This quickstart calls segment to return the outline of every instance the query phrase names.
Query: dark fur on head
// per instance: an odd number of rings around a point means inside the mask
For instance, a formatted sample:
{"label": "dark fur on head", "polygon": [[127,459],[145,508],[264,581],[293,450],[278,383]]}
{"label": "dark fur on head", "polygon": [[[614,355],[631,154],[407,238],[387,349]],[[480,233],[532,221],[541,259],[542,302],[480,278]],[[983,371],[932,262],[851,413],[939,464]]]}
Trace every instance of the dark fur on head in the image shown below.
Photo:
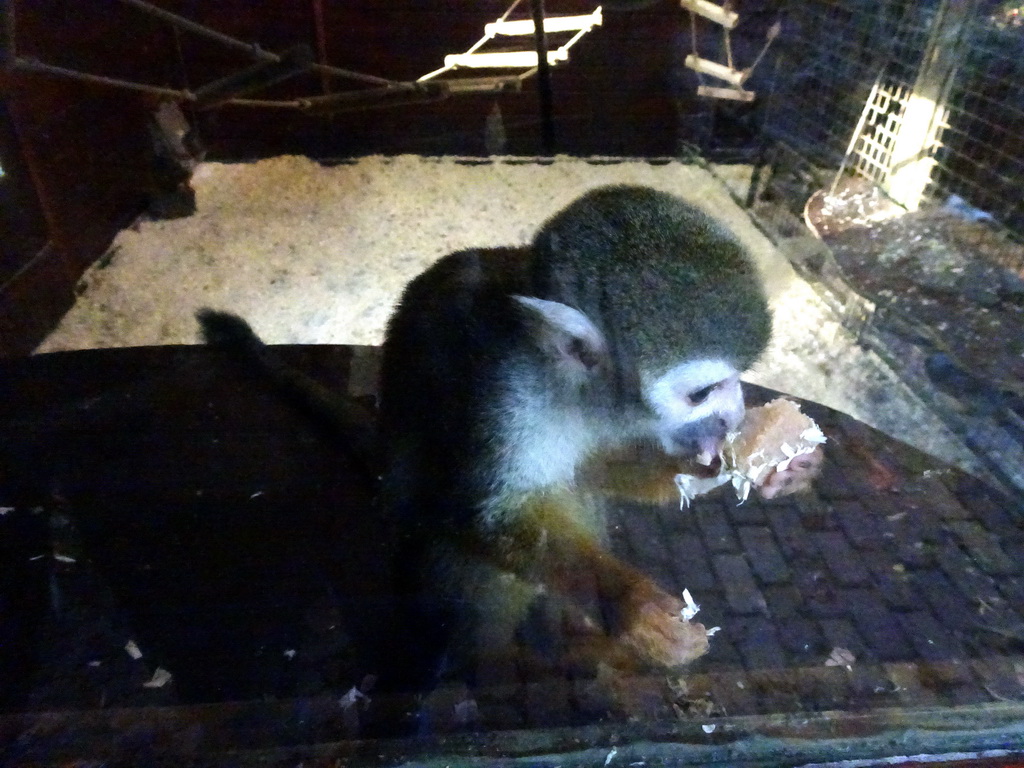
{"label": "dark fur on head", "polygon": [[550,219],[534,239],[540,281],[550,295],[557,295],[604,325],[604,333],[630,347],[629,352],[655,370],[663,369],[682,358],[719,357],[729,360],[738,371],[747,369],[767,346],[771,332],[771,317],[754,264],[736,238],[711,217],[670,194],[640,186],[620,185],[599,188],[581,197]]}

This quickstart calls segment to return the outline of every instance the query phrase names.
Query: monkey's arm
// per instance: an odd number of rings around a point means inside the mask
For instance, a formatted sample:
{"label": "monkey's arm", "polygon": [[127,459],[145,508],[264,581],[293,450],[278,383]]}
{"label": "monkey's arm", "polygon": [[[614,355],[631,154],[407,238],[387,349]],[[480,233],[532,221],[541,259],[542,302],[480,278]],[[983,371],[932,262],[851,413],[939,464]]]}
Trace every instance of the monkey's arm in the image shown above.
{"label": "monkey's arm", "polygon": [[682,473],[708,479],[709,487],[717,473],[694,463],[670,456],[655,448],[633,447],[602,456],[589,462],[581,473],[582,479],[586,484],[613,498],[620,498],[660,505],[679,501],[679,491],[674,481],[676,475]]}
{"label": "monkey's arm", "polygon": [[[695,495],[703,494],[730,481],[729,475],[709,473],[705,467],[662,454],[645,452],[641,455],[620,453],[590,463],[583,474],[584,482],[611,497],[628,499],[659,505],[679,502],[680,492],[674,479],[677,474],[689,475],[698,479],[699,483],[693,486]],[[771,499],[807,490],[820,472],[824,457],[824,451],[819,447],[812,453],[797,457],[784,471],[774,469],[762,475],[755,489],[762,498]]]}
{"label": "monkey's arm", "polygon": [[685,604],[666,592],[647,576],[604,550],[591,531],[579,521],[586,518],[581,503],[572,493],[566,491],[533,495],[525,500],[510,522],[493,535],[479,533],[474,545],[485,549],[484,555],[504,570],[532,583],[536,583],[578,605],[592,603],[594,587],[609,625],[609,634],[603,641],[597,636],[590,638],[589,647],[597,659],[618,666],[641,660],[663,666],[673,666],[689,662],[706,652],[708,644],[705,628],[701,624],[684,621],[680,614]]}

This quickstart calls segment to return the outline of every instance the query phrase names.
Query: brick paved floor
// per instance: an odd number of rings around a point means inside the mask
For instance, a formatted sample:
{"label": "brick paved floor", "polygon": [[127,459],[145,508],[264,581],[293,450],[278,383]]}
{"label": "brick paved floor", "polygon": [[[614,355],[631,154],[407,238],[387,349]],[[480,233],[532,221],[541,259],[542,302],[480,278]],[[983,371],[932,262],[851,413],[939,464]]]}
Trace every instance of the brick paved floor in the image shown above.
{"label": "brick paved floor", "polygon": [[[769,502],[753,497],[739,506],[727,487],[697,501],[690,509],[622,507],[616,521],[628,534],[617,539],[621,555],[641,565],[669,590],[690,589],[702,607],[700,621],[723,628],[711,639],[711,651],[688,669],[689,692],[706,691],[713,711],[740,714],[952,705],[1024,698],[1024,528],[1018,504],[967,475],[937,465],[926,456],[827,408],[804,404],[829,437],[826,466],[812,493]],[[836,648],[853,654],[849,665],[826,665]]]}
{"label": "brick paved floor", "polygon": [[[838,413],[807,403],[806,407],[829,437],[825,466],[811,493],[770,502],[753,497],[739,506],[727,487],[700,499],[690,508],[623,505],[614,513],[613,547],[675,594],[687,588],[701,605],[700,622],[720,628],[709,650],[678,679],[657,675],[595,678],[534,655],[486,662],[476,689],[444,686],[423,704],[433,730],[549,728],[627,720],[700,724],[716,717],[789,713],[897,711],[1024,700],[1024,527],[1019,507],[996,491]],[[359,733],[340,713],[330,691],[358,682],[363,673],[345,652],[346,639],[333,616],[346,610],[323,581],[322,564],[336,555],[333,547],[275,552],[281,514],[300,526],[327,526],[320,514],[338,509],[337,487],[319,481],[337,472],[337,455],[324,454],[313,431],[297,431],[269,393],[242,395],[234,383],[216,390],[235,405],[227,412],[207,390],[218,374],[195,362],[195,351],[168,353],[121,351],[101,378],[106,391],[111,370],[127,382],[110,410],[120,418],[116,444],[148,448],[101,456],[102,478],[80,473],[60,456],[82,455],[107,407],[100,398],[47,419],[47,428],[78,441],[51,454],[53,434],[32,431],[29,411],[47,399],[34,388],[24,389],[0,450],[9,473],[7,491],[36,478],[43,455],[63,472],[64,486],[45,485],[51,519],[21,508],[0,517],[0,533],[27,525],[36,529],[12,555],[21,575],[49,593],[53,614],[40,629],[49,678],[37,677],[32,707],[99,712],[111,703],[130,708],[175,703],[187,670],[179,660],[174,684],[162,690],[142,687],[160,660],[123,658],[123,640],[169,606],[132,603],[132,588],[154,577],[144,559],[126,561],[120,572],[94,552],[59,542],[62,532],[52,527],[69,500],[117,519],[120,539],[189,561],[240,545],[216,518],[226,507],[265,533],[257,544],[267,561],[232,552],[251,583],[245,599],[265,596],[293,636],[265,635],[228,637],[258,657],[247,666],[224,669],[239,677],[256,668],[263,688],[294,696],[292,728],[317,727],[296,737],[270,728],[264,742]],[[210,538],[160,538],[157,498],[182,507]],[[215,444],[200,444],[195,436],[236,432],[257,413],[260,424],[239,433],[240,467],[231,467]],[[119,361],[149,355],[165,367],[145,375],[167,395],[142,397],[141,380]],[[364,571],[375,561],[373,534],[345,531],[361,547],[347,551],[353,568]],[[174,440],[156,443],[146,436],[161,408],[174,406]],[[227,718],[233,708],[174,714],[192,728],[198,718]],[[300,352],[330,371],[348,362],[313,351]],[[88,377],[52,378],[85,398]],[[73,562],[39,560],[46,546],[71,554]],[[204,631],[219,628],[211,619],[195,614],[177,622],[205,621]],[[267,597],[263,579],[271,567],[283,577],[265,581],[276,591]],[[273,477],[246,471],[254,466],[273,467]],[[219,496],[206,502],[195,494],[202,489]],[[296,664],[278,651],[297,648]],[[176,594],[184,601],[192,590],[186,582]],[[83,647],[82,626],[96,630]],[[573,640],[547,635],[549,646]],[[258,447],[267,435],[275,436],[268,449]],[[304,690],[327,698],[302,700]]]}

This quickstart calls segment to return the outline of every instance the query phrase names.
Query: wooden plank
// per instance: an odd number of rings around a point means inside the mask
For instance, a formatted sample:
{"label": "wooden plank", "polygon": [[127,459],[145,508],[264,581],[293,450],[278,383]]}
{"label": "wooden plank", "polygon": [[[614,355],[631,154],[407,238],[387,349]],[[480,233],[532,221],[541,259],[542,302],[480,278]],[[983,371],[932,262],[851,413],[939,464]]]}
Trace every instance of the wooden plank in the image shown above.
{"label": "wooden plank", "polygon": [[[538,57],[536,51],[517,51],[513,52],[478,53],[446,55],[444,61],[445,67],[492,68],[496,69],[513,68],[531,69],[538,65]],[[560,50],[548,52],[547,57],[548,63],[552,65],[568,59],[568,55]]]}
{"label": "wooden plank", "polygon": [[726,9],[708,0],[680,0],[680,4],[683,9],[690,11],[721,25],[725,28],[730,30],[734,28],[738,22],[739,17],[738,13]]}
{"label": "wooden plank", "polygon": [[698,86],[697,91],[697,96],[712,98],[723,99],[746,102],[752,102],[756,97],[756,92],[751,91],[740,88],[725,88],[706,86]]}
{"label": "wooden plank", "polygon": [[[592,14],[587,15],[556,17],[547,17],[544,22],[544,29],[545,33],[573,32],[583,30],[588,30],[595,26],[602,24],[602,10],[599,6]],[[499,35],[504,36],[529,36],[534,34],[535,26],[531,19],[508,21],[497,21],[485,25],[485,34],[489,36]]]}
{"label": "wooden plank", "polygon": [[748,70],[737,70],[710,60],[702,58],[694,54],[689,54],[685,61],[685,66],[695,71],[706,74],[729,83],[737,87],[741,86],[749,74]]}

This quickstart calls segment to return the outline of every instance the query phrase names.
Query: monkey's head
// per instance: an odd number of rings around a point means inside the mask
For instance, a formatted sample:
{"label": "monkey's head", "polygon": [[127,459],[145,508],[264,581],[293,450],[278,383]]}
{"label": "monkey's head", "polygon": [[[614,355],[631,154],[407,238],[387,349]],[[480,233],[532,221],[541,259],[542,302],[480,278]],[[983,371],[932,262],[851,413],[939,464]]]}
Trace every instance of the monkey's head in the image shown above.
{"label": "monkey's head", "polygon": [[709,464],[717,458],[727,433],[736,429],[745,414],[739,374],[753,363],[769,343],[772,319],[754,264],[738,241],[709,216],[670,194],[635,186],[612,186],[591,191],[554,216],[539,232],[534,242],[543,306],[521,298],[521,303],[544,317],[558,366],[584,387],[584,402],[609,405],[641,435],[656,439],[666,452]]}

